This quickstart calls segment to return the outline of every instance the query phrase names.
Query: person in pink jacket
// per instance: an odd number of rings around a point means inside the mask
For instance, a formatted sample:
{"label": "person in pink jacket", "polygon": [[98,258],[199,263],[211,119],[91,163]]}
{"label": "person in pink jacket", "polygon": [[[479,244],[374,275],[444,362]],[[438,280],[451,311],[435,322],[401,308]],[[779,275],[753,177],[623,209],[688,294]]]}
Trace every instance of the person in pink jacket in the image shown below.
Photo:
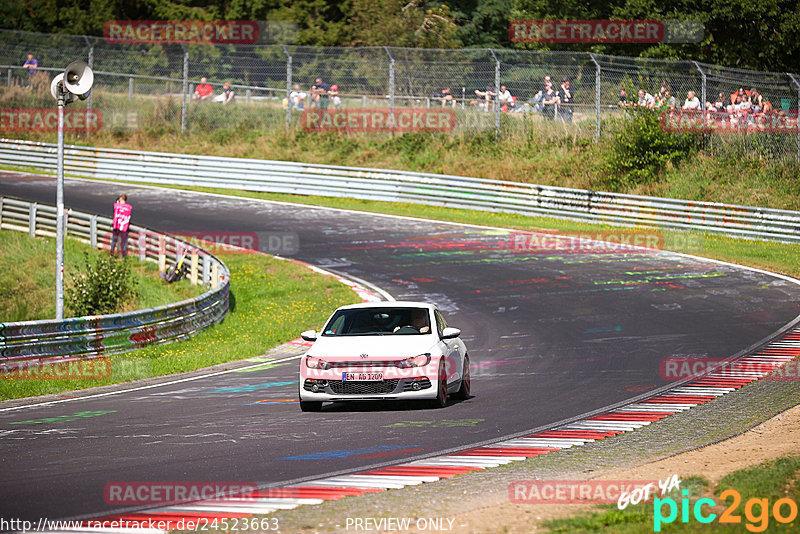
{"label": "person in pink jacket", "polygon": [[112,228],[112,236],[110,248],[111,255],[113,255],[117,244],[120,244],[120,252],[122,256],[126,256],[127,248],[128,231],[130,223],[132,209],[131,205],[127,203],[127,195],[123,193],[116,201],[114,205]]}

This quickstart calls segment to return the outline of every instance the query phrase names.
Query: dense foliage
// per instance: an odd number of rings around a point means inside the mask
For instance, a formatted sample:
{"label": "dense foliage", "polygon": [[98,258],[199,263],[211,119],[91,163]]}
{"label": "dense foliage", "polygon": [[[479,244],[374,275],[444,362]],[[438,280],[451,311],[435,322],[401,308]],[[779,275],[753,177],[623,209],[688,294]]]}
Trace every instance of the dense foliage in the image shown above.
{"label": "dense foliage", "polygon": [[118,312],[127,301],[135,296],[135,290],[132,272],[127,260],[107,255],[100,255],[93,264],[88,255],[85,255],[86,267],[85,272],[80,272],[72,277],[72,284],[65,292],[66,305],[75,316],[97,315]]}
{"label": "dense foliage", "polygon": [[[677,0],[667,3],[655,3],[645,0],[565,0],[555,3],[545,0],[462,0],[447,2],[415,0],[254,0],[29,0],[25,2],[0,2],[0,27],[38,32],[101,35],[106,20],[161,20],[170,19],[291,21],[298,24],[297,44],[332,46],[364,45],[369,46],[387,45],[436,48],[493,46],[571,50],[588,50],[616,55],[695,60],[759,70],[797,71],[800,63],[800,4],[795,0]],[[508,40],[509,20],[547,18],[590,19],[695,19],[705,26],[705,40],[696,44],[610,45],[515,45]]]}

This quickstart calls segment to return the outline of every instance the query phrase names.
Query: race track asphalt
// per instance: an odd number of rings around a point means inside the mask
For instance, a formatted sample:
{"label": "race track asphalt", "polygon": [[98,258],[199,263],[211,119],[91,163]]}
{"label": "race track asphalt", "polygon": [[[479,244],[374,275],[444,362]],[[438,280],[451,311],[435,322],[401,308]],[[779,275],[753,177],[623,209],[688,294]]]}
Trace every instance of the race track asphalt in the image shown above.
{"label": "race track asphalt", "polygon": [[[674,357],[728,357],[772,335],[800,313],[800,286],[786,280],[739,267],[663,252],[577,247],[552,250],[539,248],[540,238],[508,231],[170,190],[67,179],[65,196],[67,207],[108,216],[115,197],[126,191],[133,206],[133,223],[168,232],[258,236],[265,247],[271,236],[296,235],[300,247],[289,256],[366,280],[405,300],[427,300],[438,303],[451,325],[461,328],[472,361],[473,397],[437,410],[410,405],[376,404],[328,407],[320,413],[301,413],[296,401],[297,360],[265,370],[230,373],[194,381],[57,404],[0,411],[2,462],[0,473],[0,516],[25,519],[86,517],[118,510],[104,502],[104,486],[112,481],[230,481],[277,484],[388,462],[399,463],[415,457],[506,436],[547,425],[641,395],[666,384],[659,371],[663,359]],[[0,172],[0,194],[54,205],[55,179]]]}

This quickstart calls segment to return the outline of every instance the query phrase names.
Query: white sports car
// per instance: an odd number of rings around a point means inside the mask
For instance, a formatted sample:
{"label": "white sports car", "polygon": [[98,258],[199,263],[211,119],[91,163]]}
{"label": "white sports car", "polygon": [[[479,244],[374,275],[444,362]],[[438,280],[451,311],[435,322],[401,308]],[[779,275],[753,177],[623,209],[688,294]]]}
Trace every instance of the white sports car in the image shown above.
{"label": "white sports car", "polygon": [[300,367],[299,396],[301,411],[320,411],[324,401],[391,400],[427,399],[435,407],[445,407],[449,393],[459,399],[468,399],[470,394],[469,357],[459,329],[448,327],[440,311],[432,304],[416,302],[399,302],[395,301],[344,306],[334,312],[320,333],[310,330],[302,333],[301,338],[315,343],[301,359]]}

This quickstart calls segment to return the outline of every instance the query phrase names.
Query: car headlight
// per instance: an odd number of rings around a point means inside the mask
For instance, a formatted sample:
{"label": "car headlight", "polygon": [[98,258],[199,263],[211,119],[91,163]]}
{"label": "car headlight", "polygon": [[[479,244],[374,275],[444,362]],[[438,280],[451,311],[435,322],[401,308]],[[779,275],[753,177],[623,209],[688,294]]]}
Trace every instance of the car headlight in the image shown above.
{"label": "car headlight", "polygon": [[397,367],[401,368],[405,368],[422,367],[430,363],[431,358],[429,353],[419,354],[419,355],[407,358],[402,360],[397,363]]}
{"label": "car headlight", "polygon": [[308,356],[306,359],[306,366],[311,369],[318,369],[325,370],[330,368],[330,364],[326,361],[322,359]]}

